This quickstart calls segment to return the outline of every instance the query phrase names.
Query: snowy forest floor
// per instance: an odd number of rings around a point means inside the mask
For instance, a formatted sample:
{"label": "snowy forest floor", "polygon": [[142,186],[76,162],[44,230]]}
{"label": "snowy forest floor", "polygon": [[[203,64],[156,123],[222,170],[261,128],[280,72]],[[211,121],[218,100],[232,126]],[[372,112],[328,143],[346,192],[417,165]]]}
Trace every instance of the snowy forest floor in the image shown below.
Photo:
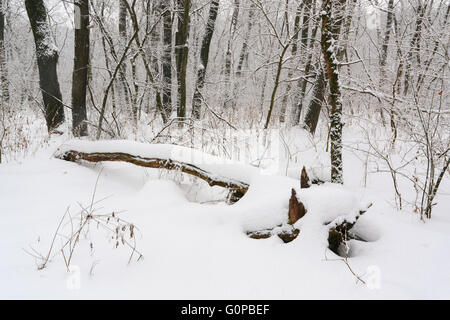
{"label": "snowy forest floor", "polygon": [[[0,165],[0,258],[0,299],[23,298],[89,299],[96,298],[203,299],[290,299],[334,298],[343,299],[450,298],[450,214],[450,183],[447,175],[431,220],[423,222],[410,209],[394,210],[392,184],[388,174],[370,173],[366,188],[361,187],[364,166],[351,152],[344,152],[344,176],[347,188],[356,194],[359,200],[373,203],[372,207],[358,222],[354,229],[369,242],[351,241],[348,266],[324,245],[322,235],[300,237],[285,245],[277,236],[261,240],[249,239],[244,229],[260,217],[286,214],[292,181],[280,176],[264,176],[252,185],[247,195],[235,205],[211,201],[223,191],[167,171],[139,167],[123,163],[105,163],[94,165],[82,165],[55,159],[51,156],[64,138],[58,137],[30,157]],[[46,254],[59,221],[68,207],[73,216],[80,210],[78,203],[89,206],[96,181],[100,175],[94,199],[105,199],[94,205],[101,213],[125,211],[120,216],[139,227],[137,247],[145,258],[127,264],[130,250],[122,246],[115,248],[115,242],[103,232],[92,230],[86,240],[83,236],[73,258],[76,274],[67,272],[61,255],[56,254],[45,269],[38,271],[35,259],[24,251],[34,250]],[[358,282],[349,267],[367,283]],[[332,207],[336,199],[321,199]],[[74,275],[79,286],[71,285]]]}

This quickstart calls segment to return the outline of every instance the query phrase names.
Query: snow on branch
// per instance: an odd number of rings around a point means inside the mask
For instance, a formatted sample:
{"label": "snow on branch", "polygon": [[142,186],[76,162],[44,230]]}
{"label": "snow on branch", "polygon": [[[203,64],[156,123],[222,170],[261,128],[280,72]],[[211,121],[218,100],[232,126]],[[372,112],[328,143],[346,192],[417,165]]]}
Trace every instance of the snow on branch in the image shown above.
{"label": "snow on branch", "polygon": [[152,168],[161,168],[171,170],[177,170],[197,177],[205,181],[211,186],[218,186],[226,188],[230,190],[230,202],[236,202],[247,192],[252,175],[257,173],[258,169],[254,167],[237,163],[230,160],[223,159],[204,153],[200,151],[180,146],[165,144],[147,144],[122,140],[124,141],[98,141],[94,142],[86,141],[75,141],[62,145],[55,154],[55,157],[63,160],[77,162],[81,160],[90,162],[117,161],[127,162],[140,166]]}

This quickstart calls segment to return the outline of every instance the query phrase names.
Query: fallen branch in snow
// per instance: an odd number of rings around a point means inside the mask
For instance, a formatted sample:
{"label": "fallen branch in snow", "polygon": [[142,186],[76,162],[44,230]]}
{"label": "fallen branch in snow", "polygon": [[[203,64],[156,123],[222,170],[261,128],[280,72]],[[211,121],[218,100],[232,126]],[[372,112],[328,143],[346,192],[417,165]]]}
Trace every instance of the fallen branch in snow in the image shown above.
{"label": "fallen branch in snow", "polygon": [[220,175],[220,172],[209,172],[190,163],[169,159],[165,159],[154,157],[144,157],[122,152],[83,152],[73,149],[69,149],[55,155],[57,158],[68,161],[77,162],[81,160],[91,162],[114,161],[119,161],[131,163],[143,167],[173,170],[177,170],[204,180],[211,186],[218,186],[226,188],[230,190],[229,202],[233,203],[242,198],[249,188],[249,184]]}
{"label": "fallen branch in snow", "polygon": [[324,256],[325,254],[325,261],[340,261],[344,262],[344,263],[355,278],[356,279],[356,283],[360,282],[365,285],[366,285],[366,282],[362,279],[362,275],[357,274],[350,265],[348,261],[348,253],[349,249],[347,245],[346,246],[345,250],[345,255],[343,258],[335,259],[328,259],[328,258],[325,250]]}

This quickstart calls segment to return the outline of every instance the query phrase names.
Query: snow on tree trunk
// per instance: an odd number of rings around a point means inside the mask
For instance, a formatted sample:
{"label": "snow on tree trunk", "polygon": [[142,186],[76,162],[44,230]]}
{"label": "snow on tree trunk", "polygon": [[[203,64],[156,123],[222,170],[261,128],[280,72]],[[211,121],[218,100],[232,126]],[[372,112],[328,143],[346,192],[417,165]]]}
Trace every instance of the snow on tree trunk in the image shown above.
{"label": "snow on tree trunk", "polygon": [[322,16],[322,30],[321,45],[322,51],[326,65],[330,90],[330,102],[331,106],[330,119],[330,132],[331,148],[330,152],[331,158],[331,181],[335,183],[343,183],[342,142],[342,130],[343,126],[342,119],[342,100],[339,79],[338,62],[336,56],[338,51],[337,46],[339,35],[340,26],[342,22],[344,14],[343,10],[346,0],[324,0],[321,14]]}
{"label": "snow on tree trunk", "polygon": [[305,117],[304,122],[307,127],[312,135],[314,135],[316,130],[322,106],[325,101],[324,100],[325,93],[326,87],[325,76],[324,72],[318,64],[316,74],[317,72],[316,78],[313,89],[313,96],[309,104]]}
{"label": "snow on tree trunk", "polygon": [[201,113],[201,108],[202,98],[201,91],[204,85],[207,65],[208,63],[209,51],[212,37],[214,32],[214,28],[219,6],[219,0],[213,0],[210,6],[209,17],[208,19],[204,37],[202,43],[200,55],[200,64],[198,68],[197,79],[193,98],[192,111],[192,117],[195,119],[200,119]]}
{"label": "snow on tree trunk", "polygon": [[172,25],[173,23],[171,15],[171,7],[169,1],[161,1],[163,13],[163,47],[162,66],[163,80],[162,99],[163,109],[166,114],[166,117],[169,118],[172,111],[172,97],[171,99],[172,91],[171,89],[172,85]]}
{"label": "snow on tree trunk", "polygon": [[50,132],[64,122],[65,118],[61,92],[57,72],[57,65],[59,56],[58,51],[52,40],[50,32],[50,28],[47,21],[47,12],[43,0],[26,0],[25,4],[31,27],[34,36],[37,62],[39,70],[39,81],[44,103],[44,110],[48,131]]}
{"label": "snow on tree trunk", "polygon": [[187,67],[189,48],[188,44],[189,32],[189,19],[190,21],[189,13],[191,5],[191,0],[177,0],[178,27],[176,34],[176,45],[175,49],[177,77],[178,91],[178,98],[177,117],[181,119],[186,118],[186,81]]}

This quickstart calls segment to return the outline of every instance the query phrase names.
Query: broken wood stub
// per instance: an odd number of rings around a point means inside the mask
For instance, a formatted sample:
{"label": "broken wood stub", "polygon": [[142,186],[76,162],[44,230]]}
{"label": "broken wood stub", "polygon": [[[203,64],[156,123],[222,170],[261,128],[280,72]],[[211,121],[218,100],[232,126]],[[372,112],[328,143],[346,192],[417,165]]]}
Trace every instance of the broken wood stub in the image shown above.
{"label": "broken wood stub", "polygon": [[291,191],[291,197],[289,201],[288,222],[288,223],[292,225],[294,224],[301,218],[306,214],[306,210],[302,202],[298,201],[296,194],[296,192],[293,188]]}
{"label": "broken wood stub", "polygon": [[303,167],[301,172],[300,181],[300,188],[309,188],[310,186],[310,180],[307,174],[305,167]]}

